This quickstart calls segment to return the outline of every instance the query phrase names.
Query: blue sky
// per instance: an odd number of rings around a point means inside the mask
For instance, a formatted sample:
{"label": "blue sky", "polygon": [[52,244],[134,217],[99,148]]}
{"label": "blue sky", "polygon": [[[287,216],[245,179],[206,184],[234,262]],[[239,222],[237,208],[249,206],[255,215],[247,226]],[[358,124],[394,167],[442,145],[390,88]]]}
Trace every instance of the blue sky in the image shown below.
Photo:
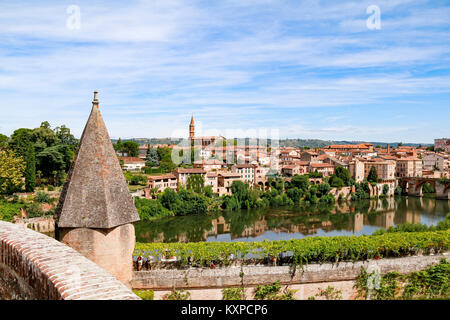
{"label": "blue sky", "polygon": [[[102,113],[112,138],[186,136],[190,116],[194,114],[199,134],[225,134],[233,130],[279,130],[279,137],[431,143],[434,138],[450,137],[450,1],[400,0],[301,1],[249,0],[198,1],[192,0],[104,1],[58,0],[54,1],[1,1],[0,6],[0,113],[0,133],[7,134],[20,127],[36,127],[45,119],[54,126],[65,124],[79,137],[91,109],[92,91],[98,90]],[[370,30],[365,23],[370,15],[366,11],[370,5],[379,6],[381,13],[381,30]],[[71,4],[80,8],[80,29],[68,28],[67,21],[72,17]]]}

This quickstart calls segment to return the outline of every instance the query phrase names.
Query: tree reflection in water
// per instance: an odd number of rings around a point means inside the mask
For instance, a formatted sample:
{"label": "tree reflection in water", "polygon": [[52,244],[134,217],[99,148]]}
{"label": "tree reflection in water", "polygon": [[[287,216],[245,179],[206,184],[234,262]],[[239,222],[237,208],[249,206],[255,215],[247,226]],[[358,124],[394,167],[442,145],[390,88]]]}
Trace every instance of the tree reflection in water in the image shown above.
{"label": "tree reflection in water", "polygon": [[219,241],[242,241],[251,240],[299,238],[312,235],[331,233],[331,235],[372,234],[376,229],[389,227],[400,224],[413,223],[436,224],[445,218],[446,214],[450,212],[449,201],[427,198],[398,197],[385,199],[338,203],[334,206],[319,206],[259,209],[223,212],[206,216],[188,216],[164,218],[152,221],[136,223],[136,236],[138,242],[180,242]]}

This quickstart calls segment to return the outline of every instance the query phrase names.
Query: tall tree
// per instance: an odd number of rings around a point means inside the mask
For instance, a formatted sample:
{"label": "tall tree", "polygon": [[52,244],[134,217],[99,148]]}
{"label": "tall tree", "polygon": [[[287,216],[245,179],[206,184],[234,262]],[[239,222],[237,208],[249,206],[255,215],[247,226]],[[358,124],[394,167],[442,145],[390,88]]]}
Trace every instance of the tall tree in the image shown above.
{"label": "tall tree", "polygon": [[34,190],[36,186],[36,160],[34,148],[34,145],[30,142],[29,148],[27,150],[25,157],[25,161],[26,165],[24,173],[25,181],[25,188],[26,192],[34,192]]}
{"label": "tall tree", "polygon": [[121,138],[119,138],[117,142],[118,143],[113,144],[113,146],[115,150],[115,151],[120,152],[121,152],[123,148],[123,144]]}
{"label": "tall tree", "polygon": [[14,149],[16,155],[22,158],[25,162],[25,169],[24,173],[25,181],[25,187],[27,192],[33,192],[36,184],[36,164],[35,149],[35,145],[32,140],[33,138],[33,130],[24,128],[16,129],[11,136],[11,140],[9,146],[13,151]]}
{"label": "tall tree", "polygon": [[335,174],[338,178],[342,179],[342,180],[346,186],[350,186],[351,184],[351,176],[349,170],[343,167],[339,166],[340,167],[336,167]]}
{"label": "tall tree", "polygon": [[373,183],[377,183],[378,181],[378,174],[376,168],[373,166],[372,166],[369,172],[368,179],[369,182]]}
{"label": "tall tree", "polygon": [[155,167],[159,165],[159,160],[158,153],[156,149],[150,146],[149,146],[147,151],[146,158],[146,166],[149,167]]}
{"label": "tall tree", "polygon": [[122,151],[126,152],[129,157],[138,157],[139,145],[137,142],[133,141],[125,141],[127,142],[123,143],[123,147]]}

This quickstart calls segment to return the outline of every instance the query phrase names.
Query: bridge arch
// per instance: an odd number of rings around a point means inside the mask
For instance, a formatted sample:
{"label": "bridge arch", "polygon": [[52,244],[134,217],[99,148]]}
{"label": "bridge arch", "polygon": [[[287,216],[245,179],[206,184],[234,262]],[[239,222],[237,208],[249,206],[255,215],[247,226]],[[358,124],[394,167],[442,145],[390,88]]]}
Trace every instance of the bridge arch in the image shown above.
{"label": "bridge arch", "polygon": [[444,189],[444,193],[450,192],[450,183],[446,184],[446,185]]}
{"label": "bridge arch", "polygon": [[435,194],[437,190],[436,187],[436,181],[432,180],[423,179],[425,180],[421,180],[416,183],[416,192],[420,192],[420,194],[423,194],[422,188],[428,183],[429,184],[433,187]]}
{"label": "bridge arch", "polygon": [[109,273],[68,246],[54,239],[26,228],[8,222],[0,221],[0,299],[53,300],[135,300],[139,299],[132,291]]}

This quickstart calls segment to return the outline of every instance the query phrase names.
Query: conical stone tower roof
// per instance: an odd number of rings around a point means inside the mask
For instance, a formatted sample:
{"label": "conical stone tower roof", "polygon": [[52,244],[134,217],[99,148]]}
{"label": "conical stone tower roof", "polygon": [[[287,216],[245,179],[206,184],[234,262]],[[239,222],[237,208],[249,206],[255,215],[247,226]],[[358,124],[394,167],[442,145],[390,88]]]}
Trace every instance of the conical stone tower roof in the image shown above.
{"label": "conical stone tower roof", "polygon": [[107,129],[100,113],[97,97],[97,92],[94,92],[94,97],[92,110],[82,135],[76,155],[60,197],[58,205],[55,212],[58,228],[110,228],[139,221],[139,217],[115,152],[112,145]]}

